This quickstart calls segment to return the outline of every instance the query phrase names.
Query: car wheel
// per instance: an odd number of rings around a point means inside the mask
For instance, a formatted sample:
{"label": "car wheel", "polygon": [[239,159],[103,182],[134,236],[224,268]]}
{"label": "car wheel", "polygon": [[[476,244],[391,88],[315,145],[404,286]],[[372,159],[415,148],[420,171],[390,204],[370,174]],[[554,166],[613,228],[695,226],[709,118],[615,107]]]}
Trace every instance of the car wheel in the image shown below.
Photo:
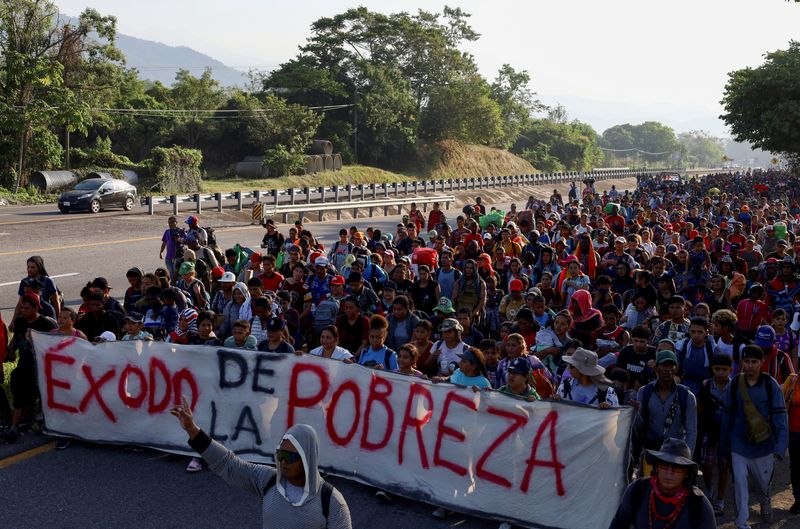
{"label": "car wheel", "polygon": [[101,210],[101,204],[99,200],[95,199],[94,201],[93,199],[90,205],[90,211],[93,213],[99,213]]}
{"label": "car wheel", "polygon": [[134,197],[127,197],[125,201],[124,206],[125,211],[130,211],[133,209],[135,202],[133,198]]}
{"label": "car wheel", "polygon": [[59,211],[63,214],[69,213],[68,212],[67,208],[59,207]]}

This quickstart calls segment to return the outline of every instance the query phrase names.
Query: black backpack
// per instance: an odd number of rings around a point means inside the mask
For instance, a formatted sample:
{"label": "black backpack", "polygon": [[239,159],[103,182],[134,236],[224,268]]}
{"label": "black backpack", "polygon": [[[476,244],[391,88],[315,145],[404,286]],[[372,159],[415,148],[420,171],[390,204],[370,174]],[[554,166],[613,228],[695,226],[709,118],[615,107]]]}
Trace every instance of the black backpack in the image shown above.
{"label": "black backpack", "polygon": [[[322,511],[323,515],[326,520],[326,526],[327,524],[327,520],[329,516],[331,499],[334,487],[323,479],[322,488],[320,494]],[[269,489],[276,485],[277,481],[277,474],[271,477],[262,491],[262,497],[265,496]]]}

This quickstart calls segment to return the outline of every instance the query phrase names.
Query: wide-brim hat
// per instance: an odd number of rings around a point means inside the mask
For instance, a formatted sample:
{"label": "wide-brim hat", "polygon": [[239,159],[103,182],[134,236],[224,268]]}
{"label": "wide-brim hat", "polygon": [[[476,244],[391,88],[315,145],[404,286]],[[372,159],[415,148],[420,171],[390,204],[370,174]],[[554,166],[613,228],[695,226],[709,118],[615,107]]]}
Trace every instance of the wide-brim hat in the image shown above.
{"label": "wide-brim hat", "polygon": [[663,443],[660,450],[653,450],[647,449],[645,454],[648,463],[655,466],[659,462],[663,462],[677,465],[687,467],[691,478],[698,474],[699,467],[692,459],[691,451],[688,446],[684,441],[673,438],[667,438]]}
{"label": "wide-brim hat", "polygon": [[594,376],[603,375],[605,372],[605,368],[597,364],[598,357],[596,353],[579,347],[575,351],[571,356],[564,356],[563,361],[576,367],[581,374],[588,376]]}

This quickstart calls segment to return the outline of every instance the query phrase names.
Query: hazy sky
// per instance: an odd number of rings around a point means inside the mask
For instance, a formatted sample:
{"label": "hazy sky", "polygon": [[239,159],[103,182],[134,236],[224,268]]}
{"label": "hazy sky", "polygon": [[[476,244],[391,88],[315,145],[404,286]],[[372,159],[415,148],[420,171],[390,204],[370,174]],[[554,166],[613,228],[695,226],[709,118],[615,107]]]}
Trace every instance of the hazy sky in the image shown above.
{"label": "hazy sky", "polygon": [[556,0],[439,2],[426,0],[410,2],[324,0],[326,1],[220,0],[55,0],[62,12],[75,16],[87,6],[117,17],[119,32],[140,38],[191,47],[236,68],[270,68],[294,56],[308,35],[310,23],[322,16],[330,16],[360,4],[384,12],[427,10],[438,11],[446,4],[457,6],[472,14],[471,24],[481,35],[480,40],[469,45],[483,74],[491,78],[503,62],[529,71],[533,79],[532,86],[546,102],[562,101],[592,106],[588,100],[598,102],[598,108],[638,107],[641,111],[653,106],[668,114],[673,109],[683,117],[693,114],[719,115],[719,102],[728,72],[749,65],[759,65],[764,52],[787,47],[790,38],[800,39],[800,4],[777,0]]}

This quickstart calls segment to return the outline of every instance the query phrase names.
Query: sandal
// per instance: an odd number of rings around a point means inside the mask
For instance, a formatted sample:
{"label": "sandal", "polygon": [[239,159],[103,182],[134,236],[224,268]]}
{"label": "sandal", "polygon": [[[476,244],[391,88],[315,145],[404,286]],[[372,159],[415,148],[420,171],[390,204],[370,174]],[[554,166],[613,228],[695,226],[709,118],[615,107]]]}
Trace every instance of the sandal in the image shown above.
{"label": "sandal", "polygon": [[203,467],[200,461],[196,458],[192,458],[186,468],[186,471],[192,473],[200,472],[203,468]]}

